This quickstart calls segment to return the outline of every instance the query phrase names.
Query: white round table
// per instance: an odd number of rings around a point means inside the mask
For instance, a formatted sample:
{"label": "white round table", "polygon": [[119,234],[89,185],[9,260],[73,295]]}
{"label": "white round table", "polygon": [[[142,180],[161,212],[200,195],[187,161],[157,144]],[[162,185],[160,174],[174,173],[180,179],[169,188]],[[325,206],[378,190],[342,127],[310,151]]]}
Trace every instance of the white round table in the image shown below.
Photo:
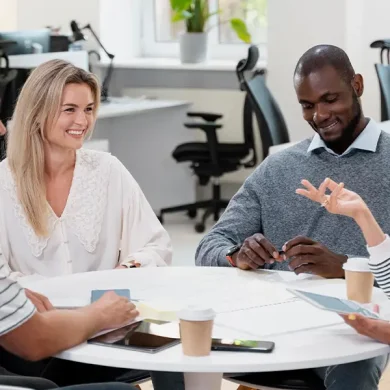
{"label": "white round table", "polygon": [[[209,357],[194,358],[184,356],[180,345],[155,354],[151,354],[89,344],[85,343],[62,353],[58,357],[73,361],[106,366],[154,371],[185,372],[186,389],[220,389],[222,373],[240,373],[290,370],[319,367],[358,361],[390,353],[390,347],[357,334],[353,329],[345,325],[336,314],[320,310],[302,301],[293,299],[285,290],[286,286],[309,290],[345,298],[345,285],[343,280],[307,279],[296,277],[293,273],[264,271],[248,272],[230,268],[167,267],[104,271],[70,275],[42,280],[24,280],[23,285],[46,295],[55,303],[59,301],[75,302],[79,305],[89,304],[91,289],[130,288],[132,298],[153,302],[164,302],[167,307],[178,308],[187,303],[196,303],[212,306],[217,312],[214,330],[214,337],[270,340],[275,342],[275,349],[271,354],[252,353],[212,352]],[[387,308],[388,302],[382,291],[375,289],[373,301]]]}

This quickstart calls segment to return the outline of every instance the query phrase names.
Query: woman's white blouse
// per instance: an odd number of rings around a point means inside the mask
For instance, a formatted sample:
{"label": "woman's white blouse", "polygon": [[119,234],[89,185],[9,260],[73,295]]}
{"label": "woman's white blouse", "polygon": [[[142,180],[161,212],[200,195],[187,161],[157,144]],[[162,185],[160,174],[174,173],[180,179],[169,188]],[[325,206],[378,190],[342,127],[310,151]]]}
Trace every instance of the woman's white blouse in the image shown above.
{"label": "woman's white blouse", "polygon": [[144,266],[165,266],[171,263],[172,251],[170,239],[167,233],[160,223],[137,183],[128,171],[118,159],[107,153],[83,149],[77,151],[74,174],[70,193],[62,216],[58,218],[49,206],[48,229],[49,233],[47,237],[38,237],[28,223],[17,197],[15,184],[7,160],[0,163],[0,265],[4,264],[13,279],[24,276],[37,274],[46,277],[83,272],[112,269],[122,263],[133,260]]}

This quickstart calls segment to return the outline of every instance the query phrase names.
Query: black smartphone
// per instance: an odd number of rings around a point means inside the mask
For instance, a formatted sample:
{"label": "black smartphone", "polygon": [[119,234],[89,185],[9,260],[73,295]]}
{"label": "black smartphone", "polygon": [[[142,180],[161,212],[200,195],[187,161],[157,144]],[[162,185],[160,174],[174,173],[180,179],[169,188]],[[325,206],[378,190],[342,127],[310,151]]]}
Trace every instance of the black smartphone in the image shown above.
{"label": "black smartphone", "polygon": [[275,346],[275,342],[265,341],[250,340],[232,339],[212,339],[212,345],[211,349],[215,351],[224,351],[245,352],[249,352],[268,353],[272,352]]}

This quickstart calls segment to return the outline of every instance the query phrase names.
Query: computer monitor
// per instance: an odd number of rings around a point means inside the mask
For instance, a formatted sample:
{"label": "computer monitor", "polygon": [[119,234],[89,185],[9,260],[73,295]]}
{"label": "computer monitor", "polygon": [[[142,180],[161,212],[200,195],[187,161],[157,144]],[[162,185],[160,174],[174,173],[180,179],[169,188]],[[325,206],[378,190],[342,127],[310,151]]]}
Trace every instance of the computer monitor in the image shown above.
{"label": "computer monitor", "polygon": [[50,35],[51,33],[49,29],[39,29],[35,30],[29,30],[0,32],[0,40],[11,40],[17,43],[7,48],[6,53],[9,55],[30,54],[34,53],[33,43],[36,43],[42,46],[42,52],[45,53],[49,52],[50,42]]}

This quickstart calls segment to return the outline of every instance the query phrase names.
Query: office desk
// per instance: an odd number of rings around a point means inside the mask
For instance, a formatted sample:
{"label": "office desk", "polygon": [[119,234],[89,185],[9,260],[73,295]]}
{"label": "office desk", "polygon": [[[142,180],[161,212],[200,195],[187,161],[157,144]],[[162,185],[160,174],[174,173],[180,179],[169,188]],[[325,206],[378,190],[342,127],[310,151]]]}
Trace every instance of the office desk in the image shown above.
{"label": "office desk", "polygon": [[[231,268],[193,267],[160,267],[92,272],[28,282],[21,280],[23,285],[48,296],[52,303],[76,300],[82,305],[89,303],[91,290],[96,289],[130,288],[133,299],[163,302],[169,306],[182,307],[187,304],[195,303],[213,307],[217,314],[213,333],[214,337],[270,340],[275,342],[275,349],[271,354],[249,353],[213,352],[210,356],[193,358],[184,356],[180,345],[152,354],[88,344],[84,344],[59,354],[60,358],[73,361],[115,367],[162,371],[185,372],[186,390],[204,389],[215,390],[220,388],[223,372],[239,373],[277,371],[319,367],[363,360],[389,353],[390,347],[357,334],[353,329],[344,324],[337,314],[325,312],[297,299],[291,305],[284,287],[294,287],[346,298],[345,280],[328,280],[306,275],[307,279],[298,278],[291,272],[255,271],[249,272]],[[389,302],[382,290],[374,289],[373,301],[381,304],[381,311],[387,313]],[[317,321],[319,326],[304,330],[308,322]],[[288,327],[300,329],[289,334],[279,330]],[[269,294],[263,294],[266,286],[270,287]],[[326,322],[334,324],[321,327]],[[264,331],[267,326],[272,333]]]}
{"label": "office desk", "polygon": [[110,152],[119,159],[132,174],[145,194],[153,209],[157,212],[162,208],[184,203],[190,203],[195,201],[195,182],[187,164],[177,164],[172,157],[172,151],[179,143],[188,142],[194,140],[194,134],[183,126],[190,103],[182,101],[140,100],[125,98],[112,98],[108,103],[102,103],[98,114],[98,118],[92,139],[108,139]]}

